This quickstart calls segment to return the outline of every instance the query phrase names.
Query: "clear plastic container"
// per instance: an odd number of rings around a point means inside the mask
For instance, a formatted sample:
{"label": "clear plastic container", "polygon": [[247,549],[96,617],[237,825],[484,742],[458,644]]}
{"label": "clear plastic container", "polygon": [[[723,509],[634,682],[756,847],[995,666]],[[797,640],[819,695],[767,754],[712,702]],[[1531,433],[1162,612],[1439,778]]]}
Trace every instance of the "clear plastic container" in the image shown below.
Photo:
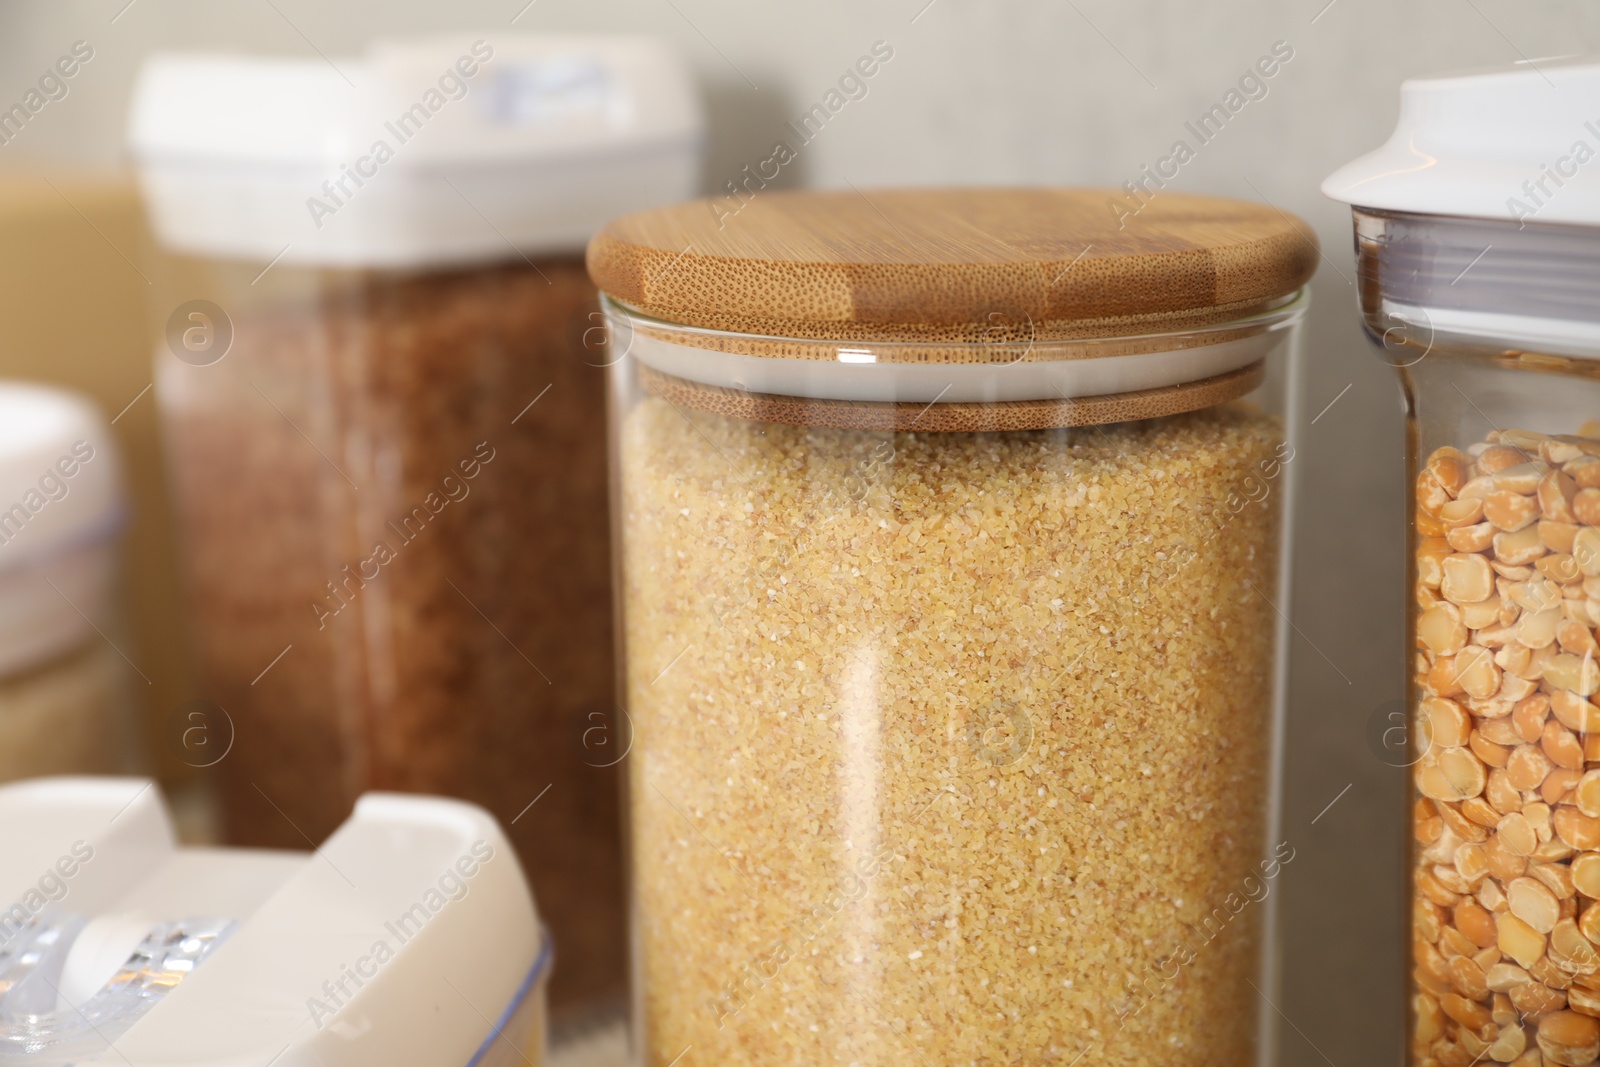
{"label": "clear plastic container", "polygon": [[[1411,840],[1407,1063],[1464,1067],[1475,1062],[1585,1066],[1600,1061],[1600,719],[1596,629],[1600,624],[1600,195],[1594,181],[1553,181],[1574,168],[1572,134],[1600,94],[1600,64],[1552,63],[1405,84],[1400,126],[1390,144],[1330,177],[1324,191],[1353,204],[1361,315],[1380,356],[1399,371],[1407,418],[1409,731],[1392,730],[1396,761],[1408,767]],[[1527,191],[1506,177],[1526,174]]]}
{"label": "clear plastic container", "polygon": [[[554,996],[557,1007],[623,996],[625,955],[618,785],[623,730],[615,710],[604,434],[604,359],[585,343],[600,332],[598,306],[579,254],[584,236],[610,212],[684,195],[697,181],[699,110],[684,64],[668,49],[638,39],[507,37],[384,44],[339,63],[195,56],[154,58],[141,76],[132,133],[156,234],[172,258],[160,312],[167,329],[156,355],[156,383],[188,575],[205,697],[225,713],[236,740],[207,772],[220,787],[230,841],[296,847],[330,833],[369,788],[465,797],[497,814],[517,845],[562,949]],[[363,143],[379,138],[368,153],[345,160],[327,146]]]}
{"label": "clear plastic container", "polygon": [[546,1058],[546,1007],[553,949],[509,840],[488,812],[454,800],[368,793],[339,830],[313,851],[178,847],[159,785],[144,779],[71,776],[0,785],[0,901],[0,1060],[15,1067],[66,1067],[117,1058],[130,1063],[242,1064],[276,1062],[288,1067],[405,1064],[421,1067],[541,1067]]}
{"label": "clear plastic container", "polygon": [[128,681],[137,681],[136,648],[125,633],[120,608],[120,547],[127,511],[117,450],[105,419],[87,398],[57,389],[25,383],[0,382],[0,782],[47,773],[107,773],[134,768],[139,748]]}
{"label": "clear plastic container", "polygon": [[235,737],[230,751],[203,771],[219,788],[229,841],[285,848],[326,836],[367,788],[461,796],[502,815],[561,934],[564,977],[578,1000],[620,993],[624,955],[618,788],[609,754],[582,744],[594,712],[613,722],[602,380],[578,343],[597,304],[579,261],[542,259],[537,266],[499,266],[451,272],[323,272],[279,266],[252,288],[259,265],[183,263],[217,305],[232,308],[233,345],[226,359],[201,367],[158,352],[157,381],[205,697],[225,711]]}
{"label": "clear plastic container", "polygon": [[958,1063],[1240,1064],[1269,1056],[1270,924],[1277,878],[1295,851],[1276,826],[1285,596],[1283,534],[1294,454],[1284,401],[1314,250],[1272,211],[1226,201],[1166,195],[1120,231],[1097,193],[1059,189],[760,194],[724,230],[701,203],[616,220],[590,244],[590,271],[606,295],[614,351],[612,440],[626,703],[636,737],[628,767],[640,1063],[664,1067],[684,1055],[727,1065]]}

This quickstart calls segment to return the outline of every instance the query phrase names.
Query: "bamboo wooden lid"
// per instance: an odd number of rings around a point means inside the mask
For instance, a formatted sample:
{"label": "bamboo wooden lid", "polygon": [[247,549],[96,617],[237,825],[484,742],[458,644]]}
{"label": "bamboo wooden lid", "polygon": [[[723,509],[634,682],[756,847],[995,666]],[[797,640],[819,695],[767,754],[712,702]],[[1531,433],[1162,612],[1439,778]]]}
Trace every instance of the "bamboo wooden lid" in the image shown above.
{"label": "bamboo wooden lid", "polygon": [[1162,191],[1136,214],[1121,191],[1051,188],[758,191],[743,202],[730,197],[701,200],[624,216],[606,225],[588,245],[588,268],[597,287],[643,314],[688,326],[746,334],[814,340],[993,342],[997,331],[1037,341],[1157,333],[1228,321],[1267,309],[1299,289],[1312,275],[1319,254],[1309,226],[1269,206]]}

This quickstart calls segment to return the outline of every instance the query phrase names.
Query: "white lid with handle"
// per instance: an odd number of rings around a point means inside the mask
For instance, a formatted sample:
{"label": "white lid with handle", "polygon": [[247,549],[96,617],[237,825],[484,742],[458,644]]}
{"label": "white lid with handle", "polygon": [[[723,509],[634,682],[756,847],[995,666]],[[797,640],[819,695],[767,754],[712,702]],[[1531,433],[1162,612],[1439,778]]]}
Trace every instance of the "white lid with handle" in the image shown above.
{"label": "white lid with handle", "polygon": [[[510,1009],[541,981],[550,958],[527,885],[509,842],[492,816],[465,802],[392,794],[367,794],[346,823],[315,853],[177,847],[158,787],[142,779],[61,778],[0,786],[0,1017],[0,1064],[135,1063],[145,1067],[356,1067],[384,1063],[466,1067],[498,1034]],[[145,980],[139,999],[119,994]],[[504,1035],[532,1055],[525,1036]],[[20,947],[38,946],[30,960]]]}
{"label": "white lid with handle", "polygon": [[220,54],[157,54],[146,61],[134,90],[129,135],[153,227],[167,248],[196,255],[308,265],[401,267],[449,265],[581,250],[594,228],[615,215],[692,195],[699,186],[705,120],[687,62],[667,45],[635,37],[487,33],[377,42],[359,57],[275,58]]}
{"label": "white lid with handle", "polygon": [[1340,168],[1323,182],[1322,191],[1329,197],[1358,207],[1420,214],[1529,222],[1600,225],[1600,57],[1525,60],[1509,67],[1407,80],[1402,86],[1400,113],[1395,131],[1382,147]]}

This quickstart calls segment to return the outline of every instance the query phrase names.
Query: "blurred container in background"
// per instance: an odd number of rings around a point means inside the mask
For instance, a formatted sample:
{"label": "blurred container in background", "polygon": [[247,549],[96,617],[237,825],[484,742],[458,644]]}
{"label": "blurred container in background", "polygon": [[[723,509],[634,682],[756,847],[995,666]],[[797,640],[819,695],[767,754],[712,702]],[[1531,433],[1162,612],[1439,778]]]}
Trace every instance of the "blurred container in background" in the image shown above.
{"label": "blurred container in background", "polygon": [[[5,377],[64,387],[92,402],[110,420],[125,490],[132,505],[120,543],[122,566],[119,578],[129,625],[116,641],[138,670],[124,694],[144,726],[141,749],[168,788],[188,783],[193,773],[157,739],[192,691],[190,652],[177,575],[153,397],[146,322],[150,270],[141,257],[144,226],[137,190],[131,179],[54,171],[48,174],[0,174],[0,351]],[[187,801],[187,790],[173,795]]]}
{"label": "blurred container in background", "polygon": [[236,733],[231,753],[215,767],[231,841],[293,847],[331,833],[365,789],[446,793],[483,804],[507,823],[555,932],[560,958],[553,995],[559,1007],[621,992],[625,961],[616,765],[627,752],[628,731],[614,699],[604,420],[603,330],[580,254],[589,233],[610,214],[688,195],[699,184],[701,110],[684,64],[666,49],[637,39],[481,36],[376,45],[362,57],[329,62],[190,55],[152,58],[135,91],[131,137],[156,238],[174,256],[161,304],[156,376],[198,636],[204,691]]}
{"label": "blurred container in background", "polygon": [[0,782],[43,774],[110,772],[132,766],[134,751],[127,688],[128,662],[113,642],[119,637],[118,550],[127,515],[119,459],[105,420],[86,397],[43,386],[0,382]]}
{"label": "blurred container in background", "polygon": [[351,816],[317,851],[177,847],[173,812],[152,780],[129,777],[61,776],[0,786],[0,899],[17,902],[5,911],[6,982],[0,986],[0,1056],[12,1067],[66,1067],[124,1056],[127,1063],[250,1064],[331,1067],[403,1064],[425,1067],[541,1067],[545,1063],[546,991],[551,959],[549,937],[501,826],[487,813],[455,800],[387,794],[366,794]]}

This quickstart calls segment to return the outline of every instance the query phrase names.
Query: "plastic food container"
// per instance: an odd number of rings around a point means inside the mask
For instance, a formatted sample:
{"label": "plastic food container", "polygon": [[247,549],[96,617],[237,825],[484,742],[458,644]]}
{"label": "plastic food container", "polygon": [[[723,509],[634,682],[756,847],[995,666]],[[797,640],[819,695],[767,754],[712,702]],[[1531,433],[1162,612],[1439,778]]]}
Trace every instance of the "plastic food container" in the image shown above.
{"label": "plastic food container", "polygon": [[1413,494],[1409,587],[1412,825],[1409,1063],[1446,1066],[1479,1062],[1584,1066],[1600,1060],[1600,721],[1596,628],[1600,623],[1600,226],[1600,186],[1592,163],[1599,143],[1600,65],[1541,61],[1512,69],[1404,83],[1399,127],[1388,145],[1332,175],[1323,191],[1354,206],[1361,310],[1368,332],[1400,376],[1408,421],[1408,476]]}
{"label": "plastic food container", "polygon": [[698,182],[701,112],[685,66],[672,52],[642,40],[498,35],[376,45],[360,58],[289,60],[190,55],[151,59],[136,88],[131,136],[156,237],[175,258],[155,376],[184,544],[205,692],[236,729],[234,748],[215,768],[232,842],[295,847],[331,832],[368,788],[462,796],[497,813],[520,850],[567,959],[553,996],[558,1004],[622,991],[625,952],[616,772],[626,732],[614,708],[601,315],[580,258],[584,240],[611,213],[686,195]]}
{"label": "plastic food container", "polygon": [[1285,599],[1283,529],[1294,455],[1283,402],[1315,246],[1266,206],[1164,193],[1120,229],[1103,190],[761,192],[723,225],[703,201],[610,222],[588,248],[612,328],[614,452],[627,705],[637,737],[628,766],[642,1063],[665,1067],[682,1054],[721,1064],[1070,1063],[1244,1063],[1261,1053],[1273,884],[1295,849],[1277,830],[1276,775]]}
{"label": "plastic food container", "polygon": [[138,669],[128,655],[137,655],[121,628],[118,581],[120,536],[126,517],[121,472],[110,428],[90,400],[66,391],[32,384],[0,382],[0,781],[51,773],[88,773],[126,770],[136,746],[131,723],[128,683]]}
{"label": "plastic food container", "polygon": [[208,1067],[271,1062],[286,1067],[392,1064],[432,1067],[541,1065],[545,1058],[545,1001],[552,954],[512,847],[493,817],[461,801],[370,793],[317,853],[175,847],[170,817],[154,782],[125,778],[50,778],[0,787],[0,974],[0,1061],[33,1067],[96,1063],[183,1064]]}

